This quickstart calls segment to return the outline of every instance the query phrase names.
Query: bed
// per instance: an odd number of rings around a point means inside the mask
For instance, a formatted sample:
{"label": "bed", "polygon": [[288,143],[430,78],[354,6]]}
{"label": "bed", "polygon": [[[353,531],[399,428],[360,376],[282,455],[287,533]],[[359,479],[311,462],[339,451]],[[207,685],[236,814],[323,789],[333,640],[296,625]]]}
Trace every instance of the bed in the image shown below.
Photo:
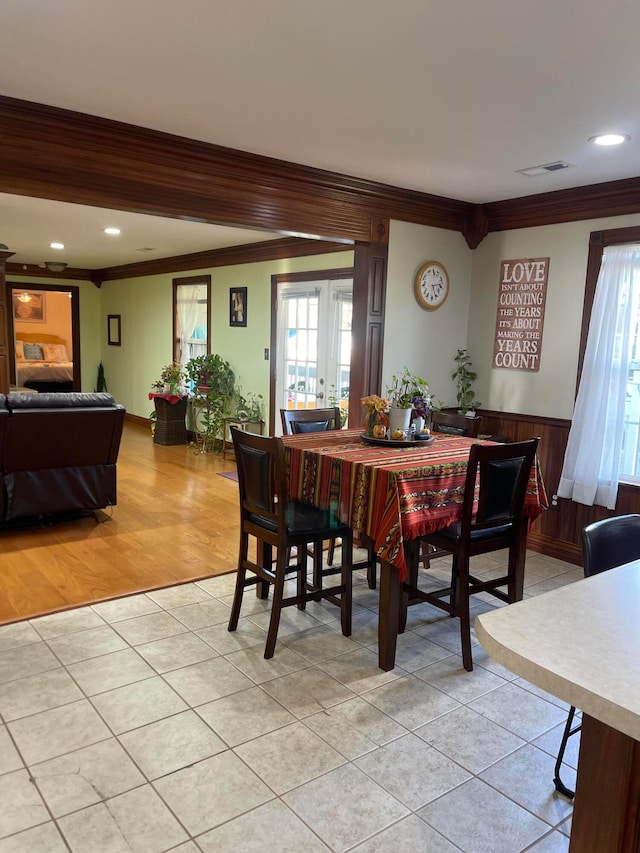
{"label": "bed", "polygon": [[16,372],[16,382],[18,386],[32,389],[41,392],[65,392],[73,390],[73,362],[69,360],[67,343],[65,339],[53,333],[17,331],[15,336]]}

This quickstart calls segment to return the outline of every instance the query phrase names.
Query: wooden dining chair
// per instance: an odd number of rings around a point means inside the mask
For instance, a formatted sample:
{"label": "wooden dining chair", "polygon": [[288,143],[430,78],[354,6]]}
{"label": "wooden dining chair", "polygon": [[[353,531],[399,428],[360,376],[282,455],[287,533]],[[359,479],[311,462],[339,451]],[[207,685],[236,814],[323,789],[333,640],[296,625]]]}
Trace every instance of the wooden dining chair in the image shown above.
{"label": "wooden dining chair", "polygon": [[305,409],[280,409],[283,434],[294,434],[341,429],[340,408],[336,407]]}
{"label": "wooden dining chair", "polygon": [[[469,671],[473,670],[469,608],[471,594],[486,592],[505,602],[511,603],[522,599],[528,520],[523,513],[527,487],[535,460],[538,437],[523,442],[491,445],[472,444],[464,488],[461,519],[440,531],[409,541],[406,545],[409,580],[403,587],[400,609],[400,630],[405,629],[407,606],[425,601],[460,619],[463,666]],[[450,587],[427,592],[417,587],[420,541],[453,555]],[[470,557],[502,549],[509,549],[507,575],[487,580],[479,579],[471,575],[469,569]]]}
{"label": "wooden dining chair", "polygon": [[[237,463],[240,503],[240,542],[237,578],[228,631],[236,631],[245,588],[259,584],[267,590],[272,584],[274,592],[264,657],[271,658],[274,652],[282,608],[294,605],[304,610],[307,602],[326,599],[340,606],[342,634],[351,635],[353,534],[350,528],[340,522],[332,512],[288,499],[283,445],[281,438],[256,435],[232,426],[231,431]],[[340,584],[322,589],[307,584],[307,545],[314,544],[314,562],[322,559],[322,541],[338,536],[342,539],[340,577]],[[292,596],[284,596],[285,581],[291,572],[297,576],[297,594]],[[250,536],[256,540],[256,560],[252,560],[249,555]],[[288,555],[295,546],[297,556],[295,564],[290,565]]]}
{"label": "wooden dining chair", "polygon": [[[583,569],[585,578],[640,559],[640,514],[629,514],[621,516],[607,518],[589,525],[583,529],[582,536]],[[576,708],[572,705],[569,710],[557,756],[554,772],[554,783],[556,790],[571,799],[575,797],[575,791],[564,784],[561,777],[561,770],[569,738],[581,731],[581,723],[574,724]]]}
{"label": "wooden dining chair", "polygon": [[[337,430],[341,430],[340,410],[338,406],[329,408],[299,409],[292,410],[280,409],[283,433],[287,435]],[[376,589],[376,557],[373,543],[369,541],[365,545],[367,552],[367,558],[354,564],[354,569],[366,568],[369,588]],[[333,566],[336,542],[335,538],[330,540],[327,553],[327,567]],[[322,577],[318,576],[314,578],[314,584],[322,585]],[[325,569],[323,573],[325,577],[329,572]]]}
{"label": "wooden dining chair", "polygon": [[452,435],[456,435],[477,438],[481,421],[481,417],[467,417],[463,414],[435,410],[431,414],[431,432]]}

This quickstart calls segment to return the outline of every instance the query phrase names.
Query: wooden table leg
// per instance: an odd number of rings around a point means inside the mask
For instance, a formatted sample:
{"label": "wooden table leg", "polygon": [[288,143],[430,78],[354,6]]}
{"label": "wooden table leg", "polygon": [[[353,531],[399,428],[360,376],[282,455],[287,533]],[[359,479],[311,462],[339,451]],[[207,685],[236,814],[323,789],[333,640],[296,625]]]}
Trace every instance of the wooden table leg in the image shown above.
{"label": "wooden table leg", "polygon": [[393,670],[395,663],[395,657],[398,629],[399,611],[401,587],[398,569],[385,561],[381,561],[378,629],[379,667],[385,671]]}
{"label": "wooden table leg", "polygon": [[576,793],[572,823],[569,853],[637,853],[640,849],[640,742],[583,713]]}

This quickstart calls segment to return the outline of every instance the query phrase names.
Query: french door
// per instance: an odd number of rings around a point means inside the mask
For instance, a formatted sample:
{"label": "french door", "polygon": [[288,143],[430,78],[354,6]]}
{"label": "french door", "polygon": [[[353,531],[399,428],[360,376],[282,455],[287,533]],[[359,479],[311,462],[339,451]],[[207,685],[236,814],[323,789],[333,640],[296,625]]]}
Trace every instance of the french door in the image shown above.
{"label": "french door", "polygon": [[[352,303],[353,279],[283,282],[278,289],[278,346],[276,382],[276,409],[314,408],[338,405],[344,413],[345,421],[348,409],[351,355]],[[280,422],[277,416],[275,429],[279,432]]]}

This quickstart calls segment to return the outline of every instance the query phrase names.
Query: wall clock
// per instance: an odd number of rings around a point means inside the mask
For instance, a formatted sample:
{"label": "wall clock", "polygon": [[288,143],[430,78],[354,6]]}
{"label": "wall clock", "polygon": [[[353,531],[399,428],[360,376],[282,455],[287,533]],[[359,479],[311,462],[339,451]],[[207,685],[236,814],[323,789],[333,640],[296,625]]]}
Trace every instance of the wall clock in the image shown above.
{"label": "wall clock", "polygon": [[420,306],[427,310],[435,310],[441,307],[449,294],[449,277],[445,266],[437,261],[426,261],[419,269],[415,277],[414,284],[415,296]]}

